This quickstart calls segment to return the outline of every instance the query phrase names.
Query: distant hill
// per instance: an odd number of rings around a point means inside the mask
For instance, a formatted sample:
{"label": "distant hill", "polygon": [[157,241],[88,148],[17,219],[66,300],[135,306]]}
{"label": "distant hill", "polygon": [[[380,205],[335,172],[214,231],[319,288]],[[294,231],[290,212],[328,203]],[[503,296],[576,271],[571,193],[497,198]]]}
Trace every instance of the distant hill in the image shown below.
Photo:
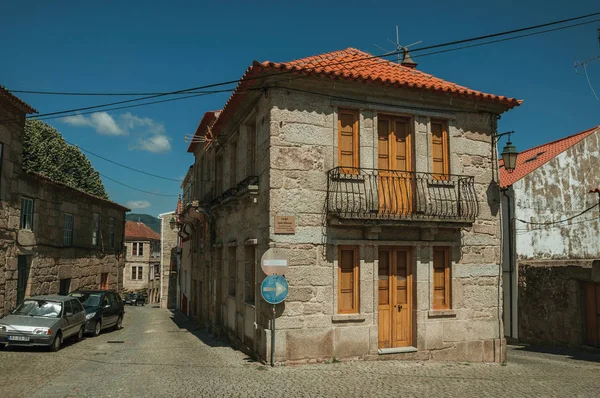
{"label": "distant hill", "polygon": [[160,228],[161,230],[161,223],[160,219],[151,215],[145,214],[132,213],[128,213],[126,216],[126,220],[131,221],[136,221],[134,222],[140,221],[146,225],[154,231],[159,234],[161,233]]}

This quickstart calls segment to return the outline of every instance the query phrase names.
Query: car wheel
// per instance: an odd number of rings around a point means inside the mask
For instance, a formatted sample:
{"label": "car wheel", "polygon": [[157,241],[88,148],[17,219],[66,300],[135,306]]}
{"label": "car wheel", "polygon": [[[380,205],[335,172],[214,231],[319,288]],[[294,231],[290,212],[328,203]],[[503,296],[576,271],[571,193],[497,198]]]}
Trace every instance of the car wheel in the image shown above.
{"label": "car wheel", "polygon": [[78,342],[82,341],[84,336],[85,329],[85,325],[82,325],[77,334],[75,340]]}
{"label": "car wheel", "polygon": [[61,345],[62,341],[62,337],[60,332],[57,332],[56,336],[51,345],[49,348],[51,352],[56,352],[60,350]]}
{"label": "car wheel", "polygon": [[99,336],[99,335],[101,331],[101,320],[97,320],[94,326],[93,335],[95,337]]}
{"label": "car wheel", "polygon": [[115,325],[114,330],[119,330],[123,328],[122,321],[123,323],[123,315],[119,315],[118,319]]}

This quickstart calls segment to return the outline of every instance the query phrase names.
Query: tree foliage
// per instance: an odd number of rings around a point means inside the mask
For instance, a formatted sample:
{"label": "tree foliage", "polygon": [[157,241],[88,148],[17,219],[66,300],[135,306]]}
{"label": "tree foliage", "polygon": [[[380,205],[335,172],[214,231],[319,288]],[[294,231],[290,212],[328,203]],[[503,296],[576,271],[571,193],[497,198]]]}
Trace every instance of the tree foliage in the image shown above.
{"label": "tree foliage", "polygon": [[27,119],[25,125],[23,144],[23,170],[39,173],[56,181],[96,196],[108,199],[105,189],[98,172],[92,167],[91,163],[83,153],[76,147],[67,144],[58,131],[42,121],[31,119]]}

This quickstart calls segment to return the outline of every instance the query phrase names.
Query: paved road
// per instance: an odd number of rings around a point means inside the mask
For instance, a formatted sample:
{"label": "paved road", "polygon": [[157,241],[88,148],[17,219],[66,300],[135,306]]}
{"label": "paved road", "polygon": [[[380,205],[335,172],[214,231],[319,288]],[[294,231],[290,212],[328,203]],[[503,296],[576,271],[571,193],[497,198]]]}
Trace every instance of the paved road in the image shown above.
{"label": "paved road", "polygon": [[128,308],[123,330],[103,333],[99,338],[87,338],[83,342],[69,344],[57,353],[14,348],[0,352],[0,397],[194,397],[269,396],[302,397],[335,396],[347,398],[357,396],[405,397],[410,396],[513,397],[530,396],[558,397],[573,396],[600,396],[600,356],[574,358],[568,355],[531,352],[514,346],[509,350],[510,361],[507,365],[392,361],[377,361],[277,367],[273,369],[250,361],[244,354],[216,341],[202,331],[189,332],[184,321],[173,317],[169,311],[147,306]]}

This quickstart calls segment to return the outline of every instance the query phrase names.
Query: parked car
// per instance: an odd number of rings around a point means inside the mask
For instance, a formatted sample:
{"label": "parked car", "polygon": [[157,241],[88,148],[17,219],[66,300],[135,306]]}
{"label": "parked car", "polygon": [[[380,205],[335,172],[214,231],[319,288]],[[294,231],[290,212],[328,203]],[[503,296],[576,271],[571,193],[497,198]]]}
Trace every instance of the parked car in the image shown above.
{"label": "parked car", "polygon": [[47,346],[52,351],[58,351],[66,338],[74,337],[78,341],[82,341],[86,321],[85,310],[79,301],[71,297],[54,295],[44,295],[27,298],[11,313],[0,320],[0,346]]}
{"label": "parked car", "polygon": [[86,315],[85,332],[94,336],[98,336],[105,328],[113,327],[116,330],[121,329],[124,316],[124,305],[122,299],[115,291],[105,290],[78,290],[68,294],[72,297],[76,297],[81,303],[85,309]]}
{"label": "parked car", "polygon": [[135,293],[129,293],[125,295],[125,303],[130,305],[134,305],[136,306],[140,304],[141,304],[143,307],[146,301],[145,296]]}

